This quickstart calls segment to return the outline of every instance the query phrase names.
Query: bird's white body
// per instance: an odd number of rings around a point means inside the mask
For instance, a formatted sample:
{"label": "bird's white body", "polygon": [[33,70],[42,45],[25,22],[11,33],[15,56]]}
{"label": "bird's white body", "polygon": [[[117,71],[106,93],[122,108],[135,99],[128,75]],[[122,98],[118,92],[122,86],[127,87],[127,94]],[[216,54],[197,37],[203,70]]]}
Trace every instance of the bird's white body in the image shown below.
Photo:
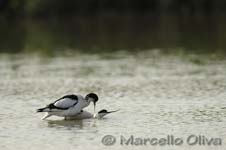
{"label": "bird's white body", "polygon": [[[85,100],[83,96],[79,95],[77,95],[78,99],[78,101],[76,105],[65,110],[58,110],[60,109],[53,110],[47,113],[50,115],[54,115],[64,117],[68,117],[73,116],[80,113],[84,107],[87,107],[90,103],[90,101]],[[61,107],[65,106],[67,107],[68,106],[73,105],[73,101],[69,99],[63,99],[62,101],[56,102],[57,107],[58,106],[63,106]]]}
{"label": "bird's white body", "polygon": [[90,119],[91,118],[96,119],[100,119],[107,115],[108,114],[115,112],[119,111],[118,110],[114,111],[109,111],[111,112],[105,111],[107,112],[101,112],[104,110],[99,111],[97,114],[93,114],[87,111],[83,110],[82,112],[74,116],[68,117],[65,118],[70,120],[77,119],[75,120],[79,119],[77,120],[84,119]]}
{"label": "bird's white body", "polygon": [[98,99],[98,97],[96,94],[92,93],[90,93],[84,98],[83,96],[79,95],[67,95],[59,99],[43,108],[38,109],[37,112],[47,112],[47,114],[41,119],[45,119],[53,115],[63,117],[71,117],[81,113],[83,108],[87,107],[90,103],[92,100],[94,103],[94,111],[95,109],[95,104]]}
{"label": "bird's white body", "polygon": [[87,111],[83,110],[82,112],[76,115],[70,117],[66,117],[66,119],[83,119],[96,118],[93,116],[95,115]]}

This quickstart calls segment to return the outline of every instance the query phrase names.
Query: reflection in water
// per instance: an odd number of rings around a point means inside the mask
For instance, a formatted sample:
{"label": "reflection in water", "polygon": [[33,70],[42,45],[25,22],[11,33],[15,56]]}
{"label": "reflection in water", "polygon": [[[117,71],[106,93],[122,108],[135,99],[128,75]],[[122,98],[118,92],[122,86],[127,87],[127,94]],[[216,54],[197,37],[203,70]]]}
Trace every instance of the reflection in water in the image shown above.
{"label": "reflection in water", "polygon": [[88,127],[92,128],[96,126],[96,122],[95,119],[91,119],[79,120],[67,120],[61,119],[63,120],[44,120],[47,121],[48,125],[48,127],[53,128],[63,128],[71,130],[69,129],[76,129],[74,128],[81,130]]}
{"label": "reflection in water", "polygon": [[57,127],[61,127],[74,128],[74,127],[77,128],[82,129],[83,125],[83,120],[47,120],[48,124],[48,127],[55,127],[53,128]]}

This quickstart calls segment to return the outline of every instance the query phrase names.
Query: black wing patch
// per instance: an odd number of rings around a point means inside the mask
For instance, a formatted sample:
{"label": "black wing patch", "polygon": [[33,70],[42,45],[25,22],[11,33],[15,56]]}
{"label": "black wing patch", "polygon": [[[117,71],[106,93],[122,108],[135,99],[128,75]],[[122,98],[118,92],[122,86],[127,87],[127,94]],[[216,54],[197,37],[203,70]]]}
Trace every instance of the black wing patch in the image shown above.
{"label": "black wing patch", "polygon": [[69,108],[61,108],[54,105],[54,103],[52,103],[47,106],[49,109],[58,109],[65,110]]}
{"label": "black wing patch", "polygon": [[57,100],[68,98],[74,100],[78,100],[78,97],[77,96],[72,94],[73,95],[66,95],[59,99]]}

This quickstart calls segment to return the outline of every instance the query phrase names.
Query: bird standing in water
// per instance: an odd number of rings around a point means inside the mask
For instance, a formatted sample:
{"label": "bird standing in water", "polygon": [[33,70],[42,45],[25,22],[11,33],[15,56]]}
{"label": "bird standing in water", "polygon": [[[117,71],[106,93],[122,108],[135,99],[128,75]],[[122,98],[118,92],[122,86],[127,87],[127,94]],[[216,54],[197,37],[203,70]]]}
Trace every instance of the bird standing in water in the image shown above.
{"label": "bird standing in water", "polygon": [[92,93],[88,94],[84,97],[80,95],[66,95],[50,104],[43,108],[37,109],[37,112],[47,112],[47,114],[41,119],[45,119],[53,115],[67,118],[68,117],[74,116],[80,113],[82,113],[82,109],[86,107],[91,103],[89,102],[93,102],[94,106],[94,113],[95,115],[95,110],[96,102],[98,101],[98,97],[95,93]]}

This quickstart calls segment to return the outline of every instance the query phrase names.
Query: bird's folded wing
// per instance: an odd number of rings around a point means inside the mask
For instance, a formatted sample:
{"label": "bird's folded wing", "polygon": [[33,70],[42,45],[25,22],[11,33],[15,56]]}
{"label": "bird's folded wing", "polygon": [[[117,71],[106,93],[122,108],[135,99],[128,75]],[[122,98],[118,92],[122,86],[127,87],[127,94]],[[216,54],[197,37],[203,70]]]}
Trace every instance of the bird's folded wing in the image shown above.
{"label": "bird's folded wing", "polygon": [[66,98],[62,98],[64,99],[61,99],[55,102],[54,105],[56,107],[60,109],[67,109],[74,106],[78,103],[78,100],[74,99]]}

